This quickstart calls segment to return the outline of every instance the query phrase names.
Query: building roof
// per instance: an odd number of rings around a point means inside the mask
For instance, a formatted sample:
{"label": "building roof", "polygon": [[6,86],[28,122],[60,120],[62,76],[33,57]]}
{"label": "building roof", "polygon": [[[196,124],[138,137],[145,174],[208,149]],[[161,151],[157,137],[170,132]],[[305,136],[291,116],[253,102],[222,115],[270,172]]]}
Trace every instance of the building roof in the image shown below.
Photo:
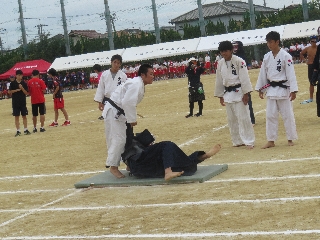
{"label": "building roof", "polygon": [[[202,5],[204,19],[209,18],[210,18],[234,14],[232,15],[242,14],[249,10],[249,4],[245,2],[237,1],[222,1],[224,2],[219,2],[210,4]],[[177,23],[182,22],[199,19],[199,15],[198,8],[195,9],[189,12],[179,16],[178,17],[171,20],[170,23]],[[256,12],[271,13],[277,11],[277,9],[262,6],[253,4]]]}
{"label": "building roof", "polygon": [[106,34],[103,34],[99,33],[94,30],[71,30],[69,34],[69,36],[73,37],[74,36],[80,36],[91,39],[103,38],[106,37]]}

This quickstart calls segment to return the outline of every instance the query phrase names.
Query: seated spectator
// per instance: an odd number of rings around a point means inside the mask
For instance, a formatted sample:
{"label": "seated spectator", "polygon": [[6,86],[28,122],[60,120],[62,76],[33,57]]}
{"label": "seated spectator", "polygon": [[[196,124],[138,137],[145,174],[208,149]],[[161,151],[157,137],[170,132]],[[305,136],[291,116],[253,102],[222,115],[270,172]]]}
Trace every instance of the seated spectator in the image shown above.
{"label": "seated spectator", "polygon": [[257,60],[253,59],[252,58],[251,64],[251,68],[254,69],[260,68],[260,66]]}

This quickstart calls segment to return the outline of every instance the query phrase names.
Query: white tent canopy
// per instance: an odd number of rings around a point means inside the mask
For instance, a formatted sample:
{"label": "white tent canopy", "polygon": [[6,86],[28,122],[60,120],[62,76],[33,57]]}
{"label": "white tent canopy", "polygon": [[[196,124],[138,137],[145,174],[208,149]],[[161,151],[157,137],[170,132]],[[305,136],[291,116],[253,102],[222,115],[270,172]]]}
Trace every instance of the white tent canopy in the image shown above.
{"label": "white tent canopy", "polygon": [[111,63],[111,57],[116,54],[122,55],[124,51],[124,49],[118,49],[116,50],[99,52],[84,54],[58,58],[53,62],[50,68],[54,68],[58,71],[73,69],[82,68],[92,67],[95,64],[106,65],[110,65]]}
{"label": "white tent canopy", "polygon": [[265,37],[268,32],[272,31],[276,31],[280,33],[280,37],[282,35],[284,27],[284,25],[280,26],[273,27],[260,29],[244,31],[231,33],[219,35],[205,37],[201,38],[197,49],[197,52],[202,52],[212,50],[217,50],[220,42],[228,40],[232,42],[233,41],[240,41],[242,42],[244,46],[253,45],[264,43],[265,43]]}
{"label": "white tent canopy", "polygon": [[268,32],[273,31],[279,32],[282,40],[306,37],[314,35],[318,35],[317,31],[320,24],[320,20],[278,26],[260,29],[237,32],[213,36],[204,37],[186,40],[156,44],[131,48],[85,54],[59,58],[55,59],[51,67],[56,69],[58,71],[81,68],[92,67],[94,64],[107,65],[111,64],[110,60],[113,55],[118,54],[122,56],[124,62],[134,62],[143,60],[160,58],[200,52],[204,52],[218,49],[219,42],[227,40],[232,41],[242,41],[245,46],[260,44],[265,42],[265,37]]}
{"label": "white tent canopy", "polygon": [[292,24],[284,25],[283,39],[301,38],[304,37],[315,35],[317,36],[318,34],[317,30],[320,25],[320,20],[314,20],[316,21],[305,22]]}
{"label": "white tent canopy", "polygon": [[187,54],[193,53],[197,51],[197,47],[199,43],[200,38],[194,38],[196,39],[183,40],[181,41],[169,42],[138,47],[128,48],[125,50],[122,56],[124,62],[131,62],[149,59],[153,59],[172,56]]}

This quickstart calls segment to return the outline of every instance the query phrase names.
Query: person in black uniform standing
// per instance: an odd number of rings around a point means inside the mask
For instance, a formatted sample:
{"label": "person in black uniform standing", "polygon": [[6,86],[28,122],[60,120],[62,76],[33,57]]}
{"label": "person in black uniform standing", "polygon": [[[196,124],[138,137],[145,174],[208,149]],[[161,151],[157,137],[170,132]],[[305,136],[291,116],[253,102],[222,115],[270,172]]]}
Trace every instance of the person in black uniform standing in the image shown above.
{"label": "person in black uniform standing", "polygon": [[186,68],[185,73],[186,73],[188,77],[189,95],[189,103],[190,113],[184,117],[188,118],[193,116],[193,110],[194,108],[194,102],[198,102],[199,109],[198,113],[194,115],[195,116],[197,117],[202,116],[203,106],[203,102],[201,101],[205,100],[205,96],[203,88],[203,84],[201,83],[200,78],[201,74],[205,71],[203,64],[201,65],[199,61],[198,61],[194,58],[190,58],[189,61],[189,66]]}
{"label": "person in black uniform standing", "polygon": [[28,112],[26,104],[26,95],[28,95],[28,89],[27,85],[23,80],[23,73],[21,70],[17,70],[16,73],[16,80],[12,81],[10,84],[9,90],[9,94],[12,94],[12,101],[13,115],[15,118],[15,124],[17,131],[15,137],[19,136],[21,135],[19,118],[21,113],[21,115],[23,120],[24,130],[24,135],[28,135],[32,134],[28,131],[27,124],[27,118]]}
{"label": "person in black uniform standing", "polygon": [[[317,86],[316,98],[317,110],[317,116],[320,117],[320,89],[319,91],[320,84],[320,80],[319,82],[320,76],[319,72],[320,66],[320,43],[317,47],[316,54],[314,58],[313,65],[313,73],[312,78],[310,84],[314,86]],[[318,33],[318,41],[320,41],[320,26],[319,26],[317,31]]]}

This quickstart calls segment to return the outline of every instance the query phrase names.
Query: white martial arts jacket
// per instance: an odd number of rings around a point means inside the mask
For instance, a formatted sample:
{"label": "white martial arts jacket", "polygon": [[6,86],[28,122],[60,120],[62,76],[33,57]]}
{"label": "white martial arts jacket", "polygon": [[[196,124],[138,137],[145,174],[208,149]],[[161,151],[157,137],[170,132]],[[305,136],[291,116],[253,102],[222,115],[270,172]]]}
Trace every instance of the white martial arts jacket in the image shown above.
{"label": "white martial arts jacket", "polygon": [[144,95],[145,89],[144,84],[142,78],[138,76],[132,79],[128,79],[126,82],[119,85],[111,95],[110,99],[118,106],[124,110],[126,116],[122,115],[118,116],[118,110],[109,103],[106,104],[103,112],[103,116],[105,116],[109,110],[112,110],[114,114],[116,119],[120,121],[127,121],[127,123],[132,123],[137,122],[137,112],[136,108],[138,104],[142,101]]}
{"label": "white martial arts jacket", "polygon": [[104,71],[101,76],[100,79],[96,93],[94,99],[94,101],[102,103],[104,98],[105,97],[110,98],[110,97],[112,93],[116,88],[119,85],[127,80],[127,77],[125,73],[120,70],[117,73],[114,79],[113,80],[112,75],[109,68],[109,70]]}
{"label": "white martial arts jacket", "polygon": [[[214,94],[215,97],[223,97],[225,102],[229,103],[238,102],[242,101],[243,95],[252,91],[253,91],[245,61],[241,58],[233,54],[230,63],[229,67],[223,57],[218,63],[216,74],[216,82]],[[225,87],[228,87],[237,85],[241,83],[241,87],[237,88],[237,91],[225,92]]]}
{"label": "white martial arts jacket", "polygon": [[[298,87],[294,67],[291,55],[282,49],[281,48],[276,57],[274,57],[272,51],[268,52],[264,57],[261,67],[257,83],[254,90],[260,91],[259,90],[267,92],[266,96],[275,99],[285,99],[289,98],[291,92],[298,92]],[[286,88],[288,89],[278,86],[274,87],[269,87],[261,89],[268,84],[268,80],[277,82],[286,80],[288,81],[282,84],[290,87]]]}

